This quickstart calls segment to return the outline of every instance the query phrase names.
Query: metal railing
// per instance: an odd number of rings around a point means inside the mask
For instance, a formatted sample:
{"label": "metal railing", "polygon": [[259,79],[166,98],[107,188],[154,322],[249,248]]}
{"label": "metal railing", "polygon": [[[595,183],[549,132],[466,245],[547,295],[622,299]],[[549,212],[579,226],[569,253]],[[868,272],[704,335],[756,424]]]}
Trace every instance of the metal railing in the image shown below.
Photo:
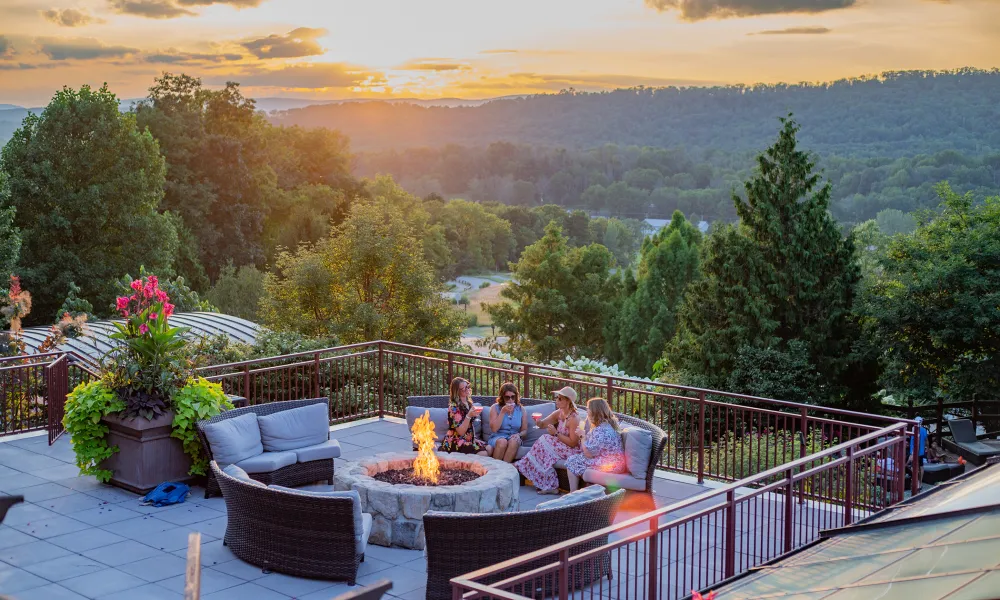
{"label": "metal railing", "polygon": [[407,396],[446,394],[449,382],[458,375],[469,380],[479,393],[492,394],[507,380],[519,385],[523,397],[546,398],[552,390],[571,384],[582,398],[601,396],[607,398],[615,411],[639,417],[662,428],[669,437],[666,451],[657,464],[662,469],[724,481],[735,481],[900,422],[915,426],[910,420],[706,389],[595,374],[547,366],[382,341],[378,341],[207,367],[198,370],[207,379],[221,383],[227,393],[243,396],[251,404],[323,395],[331,399],[331,423],[378,416],[404,416]]}
{"label": "metal railing", "polygon": [[[821,530],[845,526],[904,499],[906,423],[898,423],[733,483],[576,538],[452,579],[453,599],[501,598],[509,600],[555,597],[564,600],[580,598],[665,599],[681,598],[710,587],[817,540]],[[577,547],[592,548],[577,553]]]}
{"label": "metal railing", "polygon": [[66,397],[70,390],[78,384],[97,375],[92,363],[74,352],[51,352],[42,354],[26,355],[0,358],[0,436],[30,432],[44,429],[48,430],[49,444],[53,443],[64,431],[62,422]]}

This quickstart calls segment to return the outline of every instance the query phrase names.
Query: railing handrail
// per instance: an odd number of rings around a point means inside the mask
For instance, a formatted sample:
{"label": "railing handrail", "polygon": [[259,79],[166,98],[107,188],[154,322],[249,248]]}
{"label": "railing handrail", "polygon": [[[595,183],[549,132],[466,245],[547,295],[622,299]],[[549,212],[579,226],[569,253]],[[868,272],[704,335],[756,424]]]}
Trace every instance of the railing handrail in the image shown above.
{"label": "railing handrail", "polygon": [[[759,481],[792,471],[793,480],[799,476],[798,469],[825,457],[839,454],[850,448],[893,433],[899,430],[905,438],[906,432],[905,423],[897,423],[879,430],[770,469],[674,503],[592,532],[462,575],[451,580],[454,583],[465,586],[471,583],[478,583],[473,580],[479,577],[544,558],[616,532],[658,519],[663,515],[678,511],[739,489],[749,487]],[[716,509],[722,505],[712,505],[702,510]],[[676,520],[687,519],[693,515],[687,515]],[[654,535],[651,529],[647,534]],[[665,523],[660,528],[670,524]]]}
{"label": "railing handrail", "polygon": [[[401,348],[445,355],[450,357],[492,362],[571,375],[577,379],[603,379],[605,387],[610,383],[615,389],[626,390],[633,389],[620,386],[624,383],[716,396],[766,404],[800,411],[804,409],[831,415],[915,425],[916,421],[898,417],[865,413],[843,409],[794,402],[663,382],[650,381],[631,377],[625,377],[591,373],[521,361],[511,360],[382,340],[377,340],[334,347],[305,351],[198,368],[197,372],[205,372],[248,367],[250,365],[351,350],[357,348],[375,346]],[[693,396],[689,401],[700,402],[699,398]],[[545,377],[537,372],[533,376]],[[417,358],[427,358],[414,355],[408,355]]]}

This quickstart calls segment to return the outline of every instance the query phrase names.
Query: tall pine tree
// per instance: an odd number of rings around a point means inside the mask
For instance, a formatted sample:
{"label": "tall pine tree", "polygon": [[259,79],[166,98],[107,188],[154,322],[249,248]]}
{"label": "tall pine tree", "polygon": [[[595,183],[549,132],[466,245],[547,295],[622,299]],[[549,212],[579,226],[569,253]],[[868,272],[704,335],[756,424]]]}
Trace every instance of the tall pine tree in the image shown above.
{"label": "tall pine tree", "polygon": [[701,232],[685,218],[680,211],[675,211],[668,226],[643,241],[639,264],[634,282],[630,281],[631,271],[626,272],[624,285],[625,297],[620,308],[608,322],[605,333],[607,344],[606,353],[608,358],[629,374],[648,377],[653,371],[653,365],[662,355],[664,348],[674,336],[677,325],[677,312],[689,284],[699,277],[699,250],[702,239]]}
{"label": "tall pine tree", "polygon": [[830,184],[820,185],[813,160],[796,146],[797,124],[790,118],[781,120],[783,125],[776,143],[758,157],[756,175],[745,183],[745,200],[734,194],[733,200],[740,219],[739,225],[724,227],[712,234],[705,246],[702,262],[704,278],[693,285],[682,307],[679,332],[667,354],[668,363],[702,383],[747,393],[765,393],[798,400],[837,401],[842,393],[841,378],[849,364],[855,332],[850,313],[860,272],[853,258],[853,239],[844,237],[828,211]]}

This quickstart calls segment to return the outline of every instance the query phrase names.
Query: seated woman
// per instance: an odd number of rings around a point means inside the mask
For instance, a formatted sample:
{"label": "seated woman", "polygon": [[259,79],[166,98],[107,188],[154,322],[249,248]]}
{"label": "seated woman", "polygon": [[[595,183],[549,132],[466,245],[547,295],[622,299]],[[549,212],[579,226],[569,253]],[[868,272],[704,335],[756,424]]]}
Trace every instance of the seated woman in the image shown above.
{"label": "seated woman", "polygon": [[490,430],[494,432],[487,441],[488,445],[493,448],[492,457],[495,459],[513,462],[521,445],[523,437],[527,434],[528,426],[528,415],[521,404],[517,387],[513,383],[505,382],[501,387],[496,403],[490,409],[489,417]]}
{"label": "seated woman", "polygon": [[454,452],[469,454],[489,455],[490,449],[487,444],[476,438],[473,423],[474,419],[483,411],[482,407],[475,408],[470,400],[471,394],[471,384],[463,378],[457,377],[451,381],[450,390],[450,403],[448,411],[448,421],[449,427],[439,449],[443,452]]}
{"label": "seated woman", "polygon": [[579,431],[580,421],[575,407],[576,391],[567,386],[555,392],[556,401],[556,410],[547,417],[539,421],[537,425],[547,430],[547,434],[541,436],[532,446],[528,454],[514,464],[521,474],[531,481],[539,494],[558,494],[558,476],[554,468],[555,462],[566,459],[579,451]]}
{"label": "seated woman", "polygon": [[594,469],[609,473],[626,473],[626,462],[619,423],[606,400],[598,397],[589,400],[587,406],[590,428],[582,442],[582,454],[576,454],[566,459],[570,491],[575,491],[579,485],[580,478],[587,469]]}

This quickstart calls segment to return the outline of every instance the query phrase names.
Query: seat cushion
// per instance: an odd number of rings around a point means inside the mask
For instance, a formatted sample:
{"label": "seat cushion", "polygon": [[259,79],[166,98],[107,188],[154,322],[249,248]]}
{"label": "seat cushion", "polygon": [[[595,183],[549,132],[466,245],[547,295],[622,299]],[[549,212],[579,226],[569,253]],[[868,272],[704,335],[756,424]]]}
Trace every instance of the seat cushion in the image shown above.
{"label": "seat cushion", "polygon": [[629,472],[633,477],[645,480],[652,454],[652,434],[647,430],[637,427],[626,427],[621,434],[626,460],[626,465]]}
{"label": "seat cushion", "polygon": [[239,416],[203,425],[202,430],[209,443],[213,458],[220,466],[236,463],[248,458],[261,454],[264,450],[256,415],[252,413],[248,413]]}
{"label": "seat cushion", "polygon": [[372,515],[362,512],[360,496],[356,490],[338,491],[334,490],[333,486],[313,485],[300,488],[290,488],[278,485],[269,485],[269,489],[291,492],[322,498],[350,498],[353,502],[353,511],[356,552],[360,554],[364,553],[371,530],[372,524]]}
{"label": "seat cushion", "polygon": [[299,463],[307,462],[317,460],[338,458],[341,454],[341,448],[338,440],[328,440],[322,443],[294,450]]}
{"label": "seat cushion", "polygon": [[448,413],[446,408],[428,408],[412,406],[407,406],[405,414],[408,430],[412,430],[413,425],[416,420],[424,415],[425,412],[429,412],[431,421],[434,425],[434,429],[438,443],[443,439],[448,429]]}
{"label": "seat cushion", "polygon": [[586,487],[549,501],[544,502],[537,505],[537,509],[543,509],[570,506],[605,496],[605,489],[599,485]]}
{"label": "seat cushion", "polygon": [[645,476],[641,479],[634,477],[627,473],[623,474],[608,473],[594,469],[587,469],[583,474],[582,479],[587,482],[603,486],[611,491],[619,489],[624,489],[638,491],[646,491],[646,481]]}
{"label": "seat cushion", "polygon": [[252,479],[245,470],[234,464],[231,464],[222,469],[224,473],[234,478],[259,487],[266,487],[264,483]]}
{"label": "seat cushion", "polygon": [[312,405],[286,410],[271,414],[257,417],[263,449],[269,452],[293,450],[323,443],[329,439],[329,418],[327,404],[318,403]]}
{"label": "seat cushion", "polygon": [[286,466],[293,465],[298,461],[295,453],[291,451],[284,452],[266,452],[240,461],[235,465],[249,473],[270,473]]}

